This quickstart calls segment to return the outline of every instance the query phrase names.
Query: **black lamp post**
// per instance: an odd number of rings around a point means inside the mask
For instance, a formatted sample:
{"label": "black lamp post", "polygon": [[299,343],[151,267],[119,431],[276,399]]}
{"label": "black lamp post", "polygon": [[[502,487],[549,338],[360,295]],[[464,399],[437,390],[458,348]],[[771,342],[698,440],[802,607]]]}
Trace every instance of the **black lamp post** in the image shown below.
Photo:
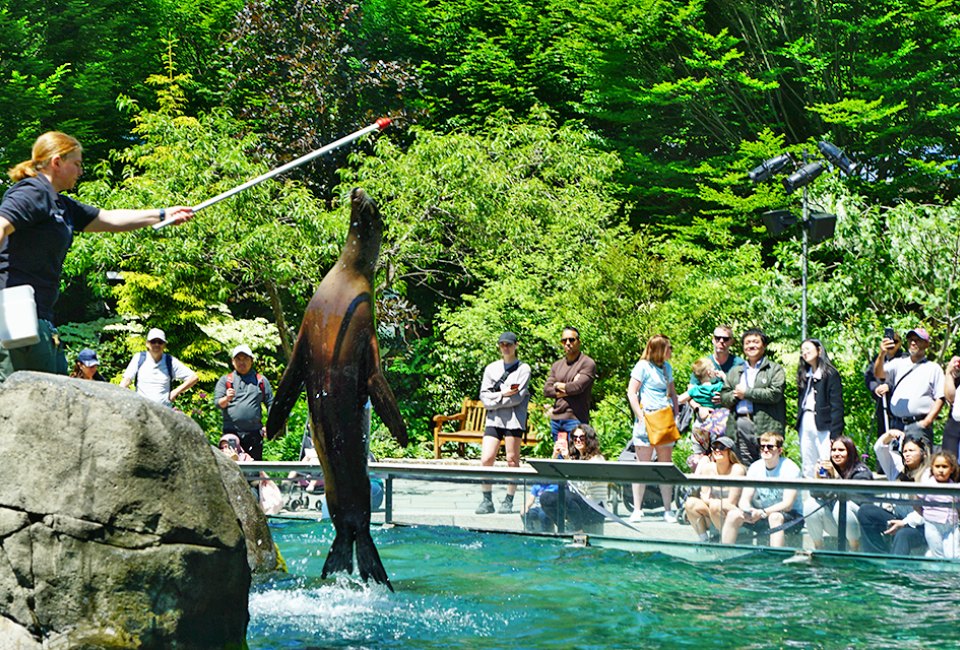
{"label": "black lamp post", "polygon": [[[802,330],[802,339],[807,339],[807,304],[808,248],[811,240],[815,243],[833,237],[837,216],[831,214],[811,211],[809,205],[808,186],[827,169],[822,160],[808,160],[808,155],[804,151],[802,165],[796,163],[789,154],[782,154],[766,161],[749,172],[748,177],[755,182],[765,182],[793,163],[795,168],[791,174],[782,180],[783,187],[788,194],[799,188],[803,188],[802,201],[802,216],[800,222],[802,234],[802,304],[801,308]],[[839,148],[829,142],[821,141],[817,147],[824,158],[847,175],[853,174],[857,167]],[[768,232],[775,235],[790,229],[797,223],[796,217],[788,210],[776,210],[765,213],[762,217]]]}

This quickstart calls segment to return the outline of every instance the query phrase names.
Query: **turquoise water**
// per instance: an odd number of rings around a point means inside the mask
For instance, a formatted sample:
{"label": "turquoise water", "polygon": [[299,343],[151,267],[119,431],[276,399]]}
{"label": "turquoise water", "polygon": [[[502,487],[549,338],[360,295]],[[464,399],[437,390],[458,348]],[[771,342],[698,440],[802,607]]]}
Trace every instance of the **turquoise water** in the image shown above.
{"label": "turquoise water", "polygon": [[251,594],[248,642],[251,650],[299,648],[739,648],[954,648],[960,643],[960,575],[955,566],[920,563],[879,564],[855,558],[816,559],[811,565],[783,564],[781,555],[760,552],[720,561],[694,563],[659,553],[641,553],[594,547],[574,548],[559,540],[500,534],[487,534],[442,527],[402,527],[372,530],[396,593],[349,578],[322,581],[319,577],[334,532],[328,522],[273,520],[270,525],[288,564],[291,576],[257,585]]}

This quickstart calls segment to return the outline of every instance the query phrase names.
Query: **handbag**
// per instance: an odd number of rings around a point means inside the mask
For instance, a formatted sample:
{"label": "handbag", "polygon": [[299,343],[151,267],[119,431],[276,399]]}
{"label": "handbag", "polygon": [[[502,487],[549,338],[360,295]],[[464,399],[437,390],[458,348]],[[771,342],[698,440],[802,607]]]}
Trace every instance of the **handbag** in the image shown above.
{"label": "handbag", "polygon": [[658,446],[669,444],[677,441],[680,437],[680,433],[677,427],[672,406],[668,406],[661,409],[650,412],[644,411],[644,418],[647,437],[651,445]]}

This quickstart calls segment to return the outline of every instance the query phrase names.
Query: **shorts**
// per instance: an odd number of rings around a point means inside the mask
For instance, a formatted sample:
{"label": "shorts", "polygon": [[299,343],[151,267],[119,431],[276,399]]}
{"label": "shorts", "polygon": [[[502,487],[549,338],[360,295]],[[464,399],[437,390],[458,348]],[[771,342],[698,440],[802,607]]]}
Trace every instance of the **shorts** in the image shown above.
{"label": "shorts", "polygon": [[523,430],[517,429],[509,429],[497,427],[487,426],[484,431],[484,436],[490,436],[502,441],[507,437],[522,438],[523,434]]}
{"label": "shorts", "polygon": [[[745,522],[743,525],[748,528],[759,534],[767,533],[770,530],[769,517],[751,523]],[[793,522],[802,518],[801,514],[794,510],[790,510],[782,513],[784,517],[784,525]],[[791,526],[791,528],[795,528],[797,526]]]}

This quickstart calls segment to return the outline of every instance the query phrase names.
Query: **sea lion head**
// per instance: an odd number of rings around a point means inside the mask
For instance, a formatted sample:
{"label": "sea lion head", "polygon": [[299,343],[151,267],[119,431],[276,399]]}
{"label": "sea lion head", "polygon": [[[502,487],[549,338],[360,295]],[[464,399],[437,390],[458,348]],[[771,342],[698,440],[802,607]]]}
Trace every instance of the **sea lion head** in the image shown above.
{"label": "sea lion head", "polygon": [[377,205],[362,188],[354,188],[351,192],[351,212],[350,237],[356,237],[358,261],[365,265],[369,265],[371,272],[377,260],[382,239],[383,223]]}

